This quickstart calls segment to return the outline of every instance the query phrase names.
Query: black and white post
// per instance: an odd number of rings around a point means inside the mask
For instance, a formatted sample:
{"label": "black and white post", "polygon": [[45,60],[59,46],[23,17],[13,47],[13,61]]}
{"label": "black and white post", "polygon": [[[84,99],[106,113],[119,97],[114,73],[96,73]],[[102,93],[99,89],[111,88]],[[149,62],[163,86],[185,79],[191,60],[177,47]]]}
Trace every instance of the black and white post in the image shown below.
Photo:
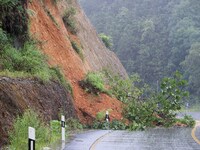
{"label": "black and white post", "polygon": [[28,127],[28,150],[35,150],[35,129],[31,127]]}
{"label": "black and white post", "polygon": [[62,129],[61,128],[62,140],[64,143],[65,139],[65,116],[62,115],[61,118],[61,127]]}
{"label": "black and white post", "polygon": [[109,113],[110,112],[106,111],[106,114],[105,119],[107,123],[108,121],[108,124],[110,120]]}
{"label": "black and white post", "polygon": [[109,129],[109,124],[110,120],[109,113],[110,112],[106,111],[105,122],[106,120],[106,129]]}

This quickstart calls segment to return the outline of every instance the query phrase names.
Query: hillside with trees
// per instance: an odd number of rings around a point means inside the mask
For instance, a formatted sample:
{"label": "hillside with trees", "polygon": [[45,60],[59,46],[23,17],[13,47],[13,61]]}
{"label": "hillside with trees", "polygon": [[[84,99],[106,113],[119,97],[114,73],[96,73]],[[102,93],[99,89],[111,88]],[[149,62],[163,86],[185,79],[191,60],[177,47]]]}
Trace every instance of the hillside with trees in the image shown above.
{"label": "hillside with trees", "polygon": [[144,82],[157,89],[158,83],[160,83],[162,78],[166,76],[170,76],[177,70],[184,74],[184,77],[189,83],[187,87],[190,92],[191,98],[190,102],[194,103],[199,102],[200,90],[200,80],[199,82],[200,69],[199,65],[200,61],[200,1],[196,0],[121,0],[80,0],[80,2],[90,20],[96,28],[99,34],[102,33],[112,38],[113,45],[110,49],[116,53],[125,67],[129,74],[138,73]]}

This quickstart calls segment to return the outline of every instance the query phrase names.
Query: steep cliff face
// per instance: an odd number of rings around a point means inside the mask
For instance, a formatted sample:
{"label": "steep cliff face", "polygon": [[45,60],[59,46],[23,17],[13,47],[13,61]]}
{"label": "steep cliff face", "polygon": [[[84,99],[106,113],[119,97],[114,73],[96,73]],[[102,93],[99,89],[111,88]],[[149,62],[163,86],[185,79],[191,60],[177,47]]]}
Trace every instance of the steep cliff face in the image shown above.
{"label": "steep cliff face", "polygon": [[13,122],[17,115],[21,115],[24,111],[26,109],[30,108],[37,111],[46,121],[53,120],[57,120],[60,118],[59,113],[64,112],[66,117],[67,118],[72,117],[76,117],[74,107],[72,102],[72,98],[65,88],[58,83],[54,82],[46,83],[42,83],[38,80],[24,79],[13,79],[5,77],[0,77],[0,145],[7,143],[8,133],[12,126]]}
{"label": "steep cliff face", "polygon": [[[43,0],[43,2],[39,1],[32,1],[28,6],[31,10],[35,12],[33,16],[30,17],[30,28],[31,34],[37,37],[40,41],[45,41],[41,46],[44,53],[49,56],[49,64],[54,66],[59,65],[63,71],[65,75],[66,79],[70,81],[72,85],[74,96],[74,101],[76,112],[80,120],[85,123],[90,122],[95,118],[97,112],[108,109],[112,109],[113,111],[111,115],[114,118],[121,119],[121,103],[115,99],[108,96],[104,94],[97,96],[93,96],[87,93],[79,86],[78,82],[83,79],[87,72],[92,71],[99,71],[104,68],[109,69],[125,77],[127,76],[126,72],[119,60],[112,52],[105,48],[105,47],[99,39],[95,30],[91,25],[76,0],[72,1],[60,0],[57,5],[53,4],[51,0]],[[76,35],[71,34],[68,28],[66,28],[63,22],[62,17],[65,11],[69,9],[70,7],[74,7],[76,10],[76,14],[75,16],[78,30]],[[83,46],[83,54],[85,59],[83,60],[79,57],[77,53],[72,48],[70,40],[76,41],[78,43]]]}
{"label": "steep cliff face", "polygon": [[99,71],[106,68],[107,69],[111,70],[116,73],[119,74],[124,77],[127,77],[126,71],[117,57],[113,52],[106,48],[102,42],[99,38],[97,33],[95,29],[91,24],[89,20],[86,16],[84,12],[81,8],[77,0],[72,1],[67,3],[66,0],[63,0],[59,5],[59,10],[62,16],[66,9],[68,9],[71,7],[75,8],[77,11],[77,13],[75,17],[77,24],[77,26],[78,30],[77,35],[82,45],[83,46],[85,59],[88,64],[93,71]]}

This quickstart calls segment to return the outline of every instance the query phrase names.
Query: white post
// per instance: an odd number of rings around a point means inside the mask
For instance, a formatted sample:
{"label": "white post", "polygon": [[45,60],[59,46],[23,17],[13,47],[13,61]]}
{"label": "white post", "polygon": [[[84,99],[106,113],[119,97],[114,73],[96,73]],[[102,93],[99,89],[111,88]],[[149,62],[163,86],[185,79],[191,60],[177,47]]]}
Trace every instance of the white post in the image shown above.
{"label": "white post", "polygon": [[109,122],[109,113],[110,112],[106,111],[106,121]]}
{"label": "white post", "polygon": [[31,127],[28,127],[28,150],[35,150],[35,129]]}
{"label": "white post", "polygon": [[62,132],[61,130],[62,137],[62,141],[65,141],[65,116],[62,115],[61,118],[61,124]]}
{"label": "white post", "polygon": [[109,112],[107,110],[106,113],[105,119],[107,123],[106,125],[107,127],[105,128],[109,129],[109,120],[110,122]]}

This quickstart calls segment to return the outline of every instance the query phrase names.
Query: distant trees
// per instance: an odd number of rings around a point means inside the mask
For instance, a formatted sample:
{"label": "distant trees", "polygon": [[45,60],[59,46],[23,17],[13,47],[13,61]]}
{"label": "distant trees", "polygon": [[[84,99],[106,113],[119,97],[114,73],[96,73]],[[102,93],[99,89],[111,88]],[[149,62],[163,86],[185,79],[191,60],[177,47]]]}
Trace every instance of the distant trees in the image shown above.
{"label": "distant trees", "polygon": [[129,74],[138,73],[144,81],[152,86],[156,86],[157,81],[166,76],[170,76],[174,71],[178,70],[184,74],[185,78],[189,80],[189,85],[188,87],[194,98],[200,96],[200,83],[197,81],[198,77],[198,65],[200,65],[198,61],[198,55],[197,55],[200,44],[200,1],[196,0],[156,0],[152,1],[148,0],[135,0],[117,1],[103,0],[100,2],[97,0],[80,0],[81,3],[91,21],[97,29],[99,33],[104,33],[111,36],[113,41],[113,49],[119,57]]}

